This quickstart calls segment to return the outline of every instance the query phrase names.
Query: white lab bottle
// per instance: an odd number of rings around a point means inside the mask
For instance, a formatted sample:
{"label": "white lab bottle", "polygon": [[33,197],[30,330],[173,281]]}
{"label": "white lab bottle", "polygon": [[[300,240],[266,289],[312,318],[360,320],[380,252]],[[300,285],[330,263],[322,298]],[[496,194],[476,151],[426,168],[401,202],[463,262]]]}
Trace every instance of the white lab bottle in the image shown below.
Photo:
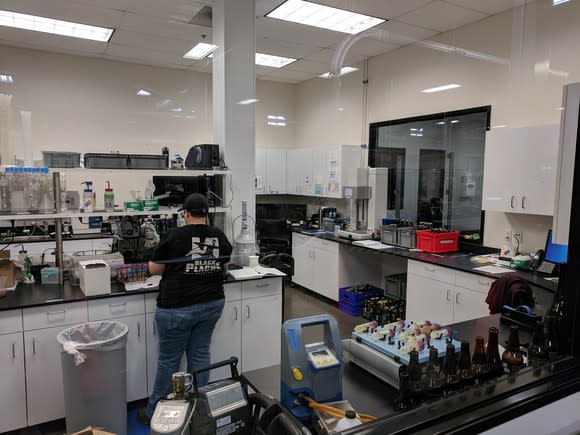
{"label": "white lab bottle", "polygon": [[501,249],[501,254],[499,254],[503,257],[513,257],[515,254],[515,249],[514,249],[509,237],[507,235],[504,240],[504,242]]}
{"label": "white lab bottle", "polygon": [[339,420],[335,429],[340,432],[345,430],[362,424],[360,420],[356,416],[355,410],[347,410],[345,413],[345,417]]}

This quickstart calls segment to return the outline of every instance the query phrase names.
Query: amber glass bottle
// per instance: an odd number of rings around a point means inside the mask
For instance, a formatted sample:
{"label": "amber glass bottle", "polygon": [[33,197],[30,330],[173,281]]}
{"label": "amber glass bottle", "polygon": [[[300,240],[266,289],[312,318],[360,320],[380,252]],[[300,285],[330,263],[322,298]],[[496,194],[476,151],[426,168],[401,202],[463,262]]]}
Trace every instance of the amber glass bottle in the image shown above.
{"label": "amber glass bottle", "polygon": [[490,376],[494,377],[503,375],[505,373],[503,365],[502,360],[499,353],[498,342],[499,330],[495,327],[491,327],[489,330],[489,334],[486,357],[488,367]]}
{"label": "amber glass bottle", "polygon": [[441,367],[438,355],[438,350],[435,348],[431,348],[429,354],[429,359],[427,363],[424,382],[426,391],[435,394],[439,393],[442,386],[441,371]]}
{"label": "amber glass bottle", "polygon": [[399,370],[399,391],[398,396],[395,402],[394,410],[397,412],[403,412],[412,408],[413,404],[411,398],[410,391],[409,374],[406,366],[401,366]]}
{"label": "amber glass bottle", "polygon": [[519,335],[519,327],[514,325],[510,327],[510,335],[508,340],[507,347],[505,351],[502,356],[502,360],[508,365],[508,369],[512,372],[519,367],[523,365],[523,354],[520,350]]}
{"label": "amber glass bottle", "polygon": [[409,353],[410,359],[408,367],[410,389],[411,395],[420,395],[423,391],[422,372],[422,368],[419,362],[419,351],[414,350]]}
{"label": "amber glass bottle", "polygon": [[534,334],[533,332],[531,343],[528,350],[528,365],[532,365],[535,366],[540,364],[549,360],[549,353],[545,337],[544,328],[544,323],[539,320],[536,324]]}
{"label": "amber glass bottle", "polygon": [[475,347],[472,359],[472,368],[474,376],[476,380],[480,380],[485,377],[489,370],[488,367],[485,354],[484,338],[478,335],[475,340]]}
{"label": "amber glass bottle", "polygon": [[446,352],[441,372],[444,388],[449,389],[456,389],[459,385],[459,380],[457,370],[457,359],[454,344],[448,343],[446,348]]}
{"label": "amber glass bottle", "polygon": [[474,383],[474,374],[472,369],[472,365],[470,352],[469,347],[469,342],[464,339],[461,343],[461,348],[458,365],[458,375],[460,382],[464,385],[469,385]]}

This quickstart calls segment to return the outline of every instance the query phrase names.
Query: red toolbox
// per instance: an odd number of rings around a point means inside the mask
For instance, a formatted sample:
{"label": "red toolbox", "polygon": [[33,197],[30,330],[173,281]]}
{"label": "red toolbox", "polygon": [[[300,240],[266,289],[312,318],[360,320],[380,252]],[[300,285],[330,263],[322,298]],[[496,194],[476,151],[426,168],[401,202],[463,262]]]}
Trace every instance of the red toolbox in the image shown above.
{"label": "red toolbox", "polygon": [[416,248],[426,252],[435,253],[453,252],[458,250],[459,231],[436,232],[432,230],[420,230],[416,232]]}

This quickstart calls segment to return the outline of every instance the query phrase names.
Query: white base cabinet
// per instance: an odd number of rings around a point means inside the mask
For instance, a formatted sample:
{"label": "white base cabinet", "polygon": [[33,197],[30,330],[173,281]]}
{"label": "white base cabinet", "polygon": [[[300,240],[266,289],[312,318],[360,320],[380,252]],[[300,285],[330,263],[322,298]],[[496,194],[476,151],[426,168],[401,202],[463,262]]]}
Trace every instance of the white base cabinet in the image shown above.
{"label": "white base cabinet", "polygon": [[489,309],[485,301],[490,286],[494,280],[476,275],[447,268],[410,260],[408,264],[406,318],[410,320],[429,320],[446,324],[456,323],[489,315]]}
{"label": "white base cabinet", "polygon": [[25,369],[23,339],[22,331],[17,333],[5,334],[0,335],[0,433],[18,429],[26,426],[27,422],[26,407],[26,392]]}

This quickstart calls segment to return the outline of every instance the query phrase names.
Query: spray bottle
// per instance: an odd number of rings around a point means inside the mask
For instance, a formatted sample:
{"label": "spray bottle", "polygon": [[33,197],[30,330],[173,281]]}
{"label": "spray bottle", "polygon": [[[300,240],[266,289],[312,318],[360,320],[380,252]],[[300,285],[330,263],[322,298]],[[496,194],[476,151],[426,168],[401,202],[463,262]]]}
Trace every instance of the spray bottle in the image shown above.
{"label": "spray bottle", "polygon": [[85,188],[83,192],[83,198],[82,211],[87,212],[94,212],[95,202],[94,190],[93,192],[92,187],[93,181],[85,181],[80,184],[85,184]]}
{"label": "spray bottle", "polygon": [[240,233],[235,239],[235,246],[237,262],[238,266],[249,266],[249,256],[255,254],[255,239],[254,235],[250,229],[248,224],[247,207],[247,201],[242,201],[242,224]]}
{"label": "spray bottle", "polygon": [[106,211],[114,211],[114,193],[112,187],[111,189],[110,181],[106,181],[107,185],[107,187],[104,192],[104,206]]}

